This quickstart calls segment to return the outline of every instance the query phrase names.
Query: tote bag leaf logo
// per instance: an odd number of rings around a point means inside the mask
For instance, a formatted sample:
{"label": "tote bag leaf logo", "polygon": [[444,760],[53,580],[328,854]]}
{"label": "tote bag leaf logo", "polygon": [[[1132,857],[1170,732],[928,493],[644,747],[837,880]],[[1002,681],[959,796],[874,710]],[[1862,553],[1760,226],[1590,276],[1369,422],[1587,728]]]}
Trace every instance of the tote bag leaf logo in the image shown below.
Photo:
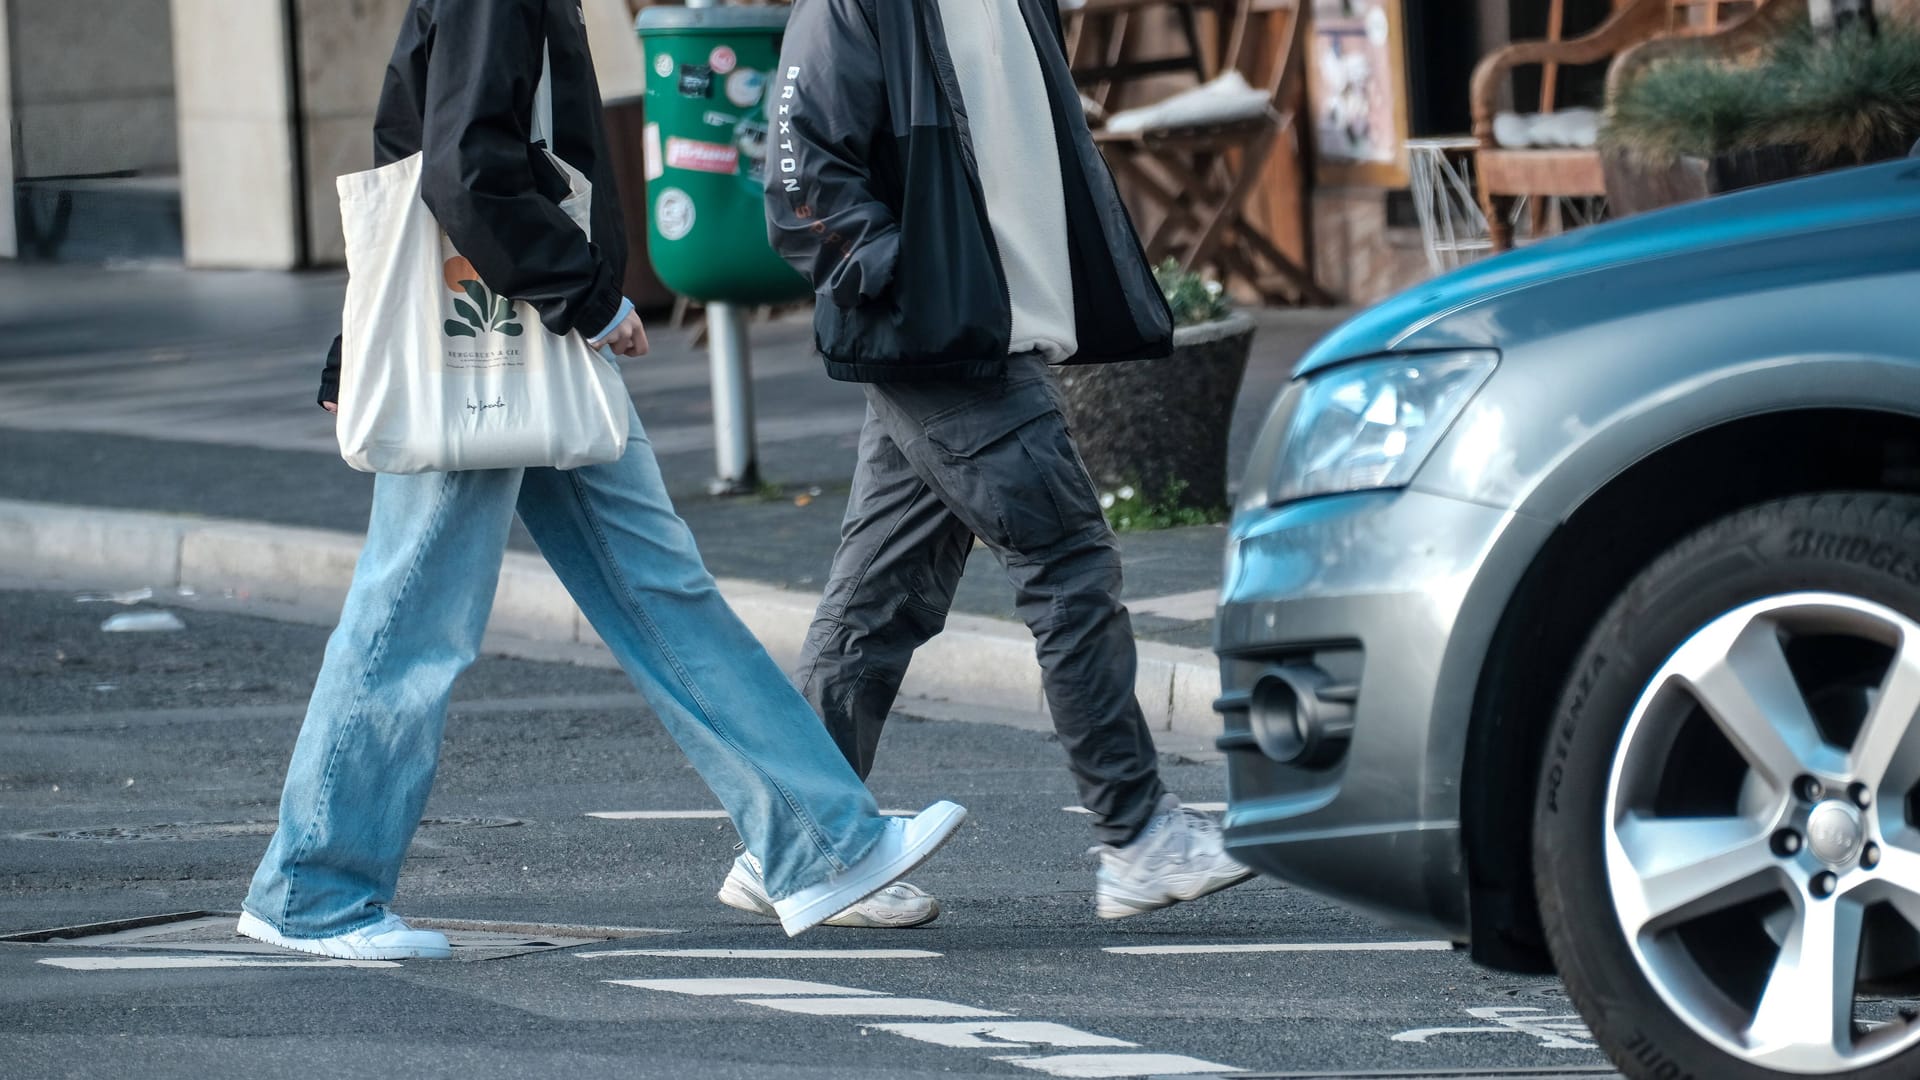
{"label": "tote bag leaf logo", "polygon": [[495,294],[485,286],[469,260],[456,255],[443,264],[443,277],[448,290],[455,294],[453,308],[459,319],[448,319],[442,328],[448,337],[476,338],[483,332],[495,332],[515,338],[524,334],[524,328],[516,319],[511,300]]}

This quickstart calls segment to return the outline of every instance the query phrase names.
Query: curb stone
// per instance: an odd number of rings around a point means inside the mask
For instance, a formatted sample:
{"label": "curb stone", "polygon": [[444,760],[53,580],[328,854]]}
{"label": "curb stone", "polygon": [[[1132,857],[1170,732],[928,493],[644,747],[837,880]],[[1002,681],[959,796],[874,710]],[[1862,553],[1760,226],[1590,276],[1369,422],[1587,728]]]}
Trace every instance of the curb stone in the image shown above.
{"label": "curb stone", "polygon": [[[108,582],[178,588],[268,602],[257,614],[303,612],[308,622],[319,612],[337,613],[352,575],[364,537],[343,532],[168,514],[0,500],[0,566],[10,576],[88,586]],[[942,633],[918,651],[902,692],[907,696],[954,704],[963,714],[993,711],[1044,716],[1046,707],[1032,638],[1024,625],[981,616],[953,614]],[[487,652],[538,659],[574,658],[606,650],[543,559],[515,550],[506,554],[486,643]],[[1220,691],[1216,660],[1204,650],[1141,642],[1136,692],[1152,730],[1210,741],[1219,729],[1210,704]],[[721,578],[718,588],[743,621],[779,662],[790,666],[812,620],[819,597],[752,581]]]}

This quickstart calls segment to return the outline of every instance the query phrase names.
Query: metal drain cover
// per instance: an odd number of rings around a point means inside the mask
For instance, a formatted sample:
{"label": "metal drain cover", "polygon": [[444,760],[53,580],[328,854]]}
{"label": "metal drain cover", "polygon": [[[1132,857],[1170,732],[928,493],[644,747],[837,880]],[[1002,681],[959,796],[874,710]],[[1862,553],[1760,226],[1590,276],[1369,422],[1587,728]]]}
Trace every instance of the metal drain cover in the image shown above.
{"label": "metal drain cover", "polygon": [[[0,938],[0,942],[72,949],[162,951],[177,954],[203,954],[212,953],[290,957],[294,954],[238,935],[235,931],[236,912],[194,911],[33,932]],[[410,925],[443,931],[452,945],[452,961],[481,961],[570,948],[625,938],[675,933],[671,930],[625,927],[548,926],[487,921],[409,918]]]}
{"label": "metal drain cover", "polygon": [[[238,837],[270,836],[278,824],[273,821],[252,821],[248,822],[182,822],[129,826],[104,826],[42,831],[17,834],[18,839],[112,842],[128,842],[210,840]],[[518,826],[525,823],[517,819],[490,817],[423,818],[419,828],[496,828]]]}

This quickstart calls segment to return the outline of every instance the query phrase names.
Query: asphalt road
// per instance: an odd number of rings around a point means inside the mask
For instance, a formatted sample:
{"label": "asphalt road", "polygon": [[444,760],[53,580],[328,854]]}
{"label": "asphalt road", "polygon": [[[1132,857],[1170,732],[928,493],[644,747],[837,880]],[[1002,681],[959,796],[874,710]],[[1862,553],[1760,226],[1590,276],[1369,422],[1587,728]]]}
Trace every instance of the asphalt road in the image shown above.
{"label": "asphalt road", "polygon": [[[1603,1063],[1552,982],[1494,975],[1279,883],[1260,882],[1175,910],[1110,924],[1092,918],[1090,840],[1057,748],[1044,733],[994,725],[895,719],[873,782],[884,807],[912,807],[950,796],[971,807],[970,824],[915,880],[942,896],[947,912],[930,928],[901,932],[819,929],[797,939],[713,902],[735,836],[714,817],[600,818],[596,812],[709,812],[716,804],[616,672],[486,659],[461,682],[429,817],[453,821],[420,832],[395,905],[409,917],[610,928],[597,931],[514,930],[522,943],[564,933],[607,940],[501,958],[357,968],[222,951],[239,943],[219,928],[175,945],[109,949],[72,942],[0,944],[0,1077],[260,1077],[368,1074],[459,1077],[870,1078],[1366,1073],[1474,1069],[1598,1070]],[[115,605],[77,602],[71,592],[0,592],[0,935],[190,911],[233,911],[260,852],[324,632],[224,613],[184,610],[182,632],[102,634]],[[1191,802],[1225,798],[1218,765],[1169,756],[1167,778]]]}

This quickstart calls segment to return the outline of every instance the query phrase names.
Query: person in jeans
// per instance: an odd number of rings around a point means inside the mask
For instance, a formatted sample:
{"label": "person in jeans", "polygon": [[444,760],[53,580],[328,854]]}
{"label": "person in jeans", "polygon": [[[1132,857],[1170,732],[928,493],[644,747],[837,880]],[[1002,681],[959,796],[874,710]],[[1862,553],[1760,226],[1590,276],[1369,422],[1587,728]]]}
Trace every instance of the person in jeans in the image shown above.
{"label": "person in jeans", "polygon": [[[1253,876],[1224,852],[1217,823],[1186,808],[1162,786],[1153,742],[1134,694],[1136,659],[1116,542],[1067,427],[1049,365],[1164,357],[1171,351],[1171,314],[1082,115],[1052,0],[797,0],[771,91],[767,204],[773,245],[817,286],[816,337],[831,377],[863,383],[869,404],[840,550],[803,652],[798,681],[848,760],[866,777],[913,651],[942,628],[975,537],[992,550],[1013,582],[1019,613],[1035,636],[1050,711],[1099,840],[1095,911],[1115,919],[1202,897]],[[758,849],[749,841],[720,894],[723,902],[767,914]],[[938,915],[934,898],[906,884],[873,898],[890,916],[864,925],[915,925]]]}
{"label": "person in jeans", "polygon": [[[477,656],[515,511],[556,573],[754,849],[765,854],[766,882],[786,930],[796,934],[884,887],[927,856],[958,826],[965,810],[945,802],[910,820],[886,819],[799,694],[724,602],[670,501],[639,419],[631,416],[629,442],[620,461],[568,471],[542,468],[377,476],[368,539],[317,681],[286,779],[277,830],[245,898],[239,933],[283,947],[347,959],[393,959],[450,955],[444,935],[411,928],[388,910],[401,865],[431,789],[452,682]],[[554,333],[591,332],[593,343],[630,357],[646,352],[645,332],[621,292],[625,249],[618,199],[601,130],[601,108],[579,8],[572,0],[413,0],[389,69],[376,123],[377,158],[382,165],[423,152],[423,196],[454,244],[495,292],[531,301]],[[556,152],[595,184],[592,245],[556,205],[566,185],[527,139],[544,46],[551,54]],[[337,344],[319,395],[324,406],[337,401]]]}

